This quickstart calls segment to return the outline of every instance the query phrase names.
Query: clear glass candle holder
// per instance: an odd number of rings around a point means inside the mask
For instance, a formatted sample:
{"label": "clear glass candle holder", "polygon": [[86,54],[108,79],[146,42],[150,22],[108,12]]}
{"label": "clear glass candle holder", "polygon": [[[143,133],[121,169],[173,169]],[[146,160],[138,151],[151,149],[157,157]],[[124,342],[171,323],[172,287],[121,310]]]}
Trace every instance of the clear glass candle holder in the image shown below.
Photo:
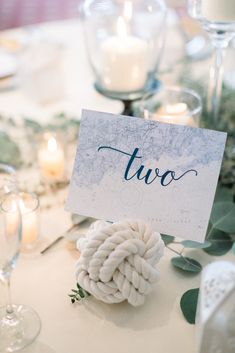
{"label": "clear glass candle holder", "polygon": [[160,122],[191,126],[194,127],[198,127],[199,125],[202,108],[202,102],[200,97],[197,93],[192,90],[187,89],[178,87],[162,87],[159,91],[151,93],[142,98],[137,107],[135,112],[137,116],[142,117],[146,119],[155,120]]}
{"label": "clear glass candle holder", "polygon": [[3,163],[0,162],[0,197],[1,197],[10,191],[16,191],[17,189],[17,185],[16,174],[15,169],[11,166],[7,164]]}
{"label": "clear glass candle holder", "polygon": [[64,142],[61,135],[55,132],[48,131],[43,134],[40,141],[38,151],[38,163],[41,176],[43,181],[47,183],[51,183],[55,182],[64,181],[65,177],[65,160],[66,162],[65,153],[65,149]]}
{"label": "clear glass candle holder", "polygon": [[164,32],[166,13],[166,8],[164,0],[139,0],[135,1],[125,0],[86,0],[82,8],[86,44],[88,52],[89,60],[95,75],[95,87],[101,93],[111,98],[124,100],[132,100],[140,98],[145,92],[155,85],[156,77],[164,43]]}
{"label": "clear glass candle holder", "polygon": [[21,214],[22,220],[22,233],[21,248],[23,251],[27,251],[33,249],[36,245],[39,239],[40,233],[40,220],[39,216],[40,212],[40,203],[39,199],[36,194],[32,193],[20,192],[19,195],[19,206]]}
{"label": "clear glass candle holder", "polygon": [[[37,313],[31,308],[21,304],[17,305],[12,303],[11,298],[10,284],[11,280],[11,274],[16,265],[20,250],[22,235],[26,228],[26,219],[27,213],[24,214],[24,209],[31,207],[31,203],[29,203],[29,195],[11,193],[7,193],[1,198],[0,207],[0,279],[6,288],[6,305],[0,308],[0,352],[14,352],[24,348],[33,342],[40,332],[41,326],[41,322]],[[28,229],[31,229],[30,224],[31,220],[27,220],[27,225]]]}

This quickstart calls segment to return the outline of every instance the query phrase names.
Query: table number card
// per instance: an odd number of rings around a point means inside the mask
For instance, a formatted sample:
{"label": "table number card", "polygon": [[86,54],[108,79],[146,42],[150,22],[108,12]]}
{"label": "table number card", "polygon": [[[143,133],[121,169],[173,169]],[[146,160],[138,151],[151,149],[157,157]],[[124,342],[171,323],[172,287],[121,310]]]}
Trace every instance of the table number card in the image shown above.
{"label": "table number card", "polygon": [[163,123],[136,118],[84,110],[82,116],[78,146],[66,207],[68,211],[111,221],[116,221],[126,218],[142,219],[151,223],[154,228],[160,232],[198,241],[204,240],[212,206],[222,160],[226,139],[226,133],[203,129]]}

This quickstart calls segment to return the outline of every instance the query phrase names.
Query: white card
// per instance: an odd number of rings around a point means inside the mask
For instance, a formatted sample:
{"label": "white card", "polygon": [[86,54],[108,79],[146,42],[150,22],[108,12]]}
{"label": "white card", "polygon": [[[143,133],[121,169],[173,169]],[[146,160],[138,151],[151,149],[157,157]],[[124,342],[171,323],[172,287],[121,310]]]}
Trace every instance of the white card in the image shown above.
{"label": "white card", "polygon": [[142,219],[149,223],[159,232],[197,241],[204,241],[220,170],[226,139],[226,133],[185,126],[161,123],[144,119],[84,110],[82,115],[77,152],[66,207],[67,211],[106,220],[117,221],[126,218]]}

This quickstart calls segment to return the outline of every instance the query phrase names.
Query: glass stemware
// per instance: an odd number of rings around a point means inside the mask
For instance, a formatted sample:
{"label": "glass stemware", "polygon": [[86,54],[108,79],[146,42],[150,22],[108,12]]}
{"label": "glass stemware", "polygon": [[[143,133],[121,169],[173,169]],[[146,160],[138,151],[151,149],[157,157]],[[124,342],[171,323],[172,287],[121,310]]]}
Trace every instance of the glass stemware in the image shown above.
{"label": "glass stemware", "polygon": [[31,343],[39,334],[41,326],[40,320],[37,314],[29,307],[22,305],[13,305],[11,300],[10,287],[10,279],[12,271],[15,267],[19,254],[22,229],[21,215],[19,205],[20,200],[18,195],[13,193],[8,193],[2,197],[0,207],[0,279],[6,286],[6,294],[7,302],[6,306],[0,308],[0,352],[13,352],[25,347]]}
{"label": "glass stemware", "polygon": [[208,92],[208,96],[207,111],[211,114],[213,127],[218,127],[219,120],[218,122],[223,78],[223,60],[225,49],[227,48],[230,41],[235,34],[235,5],[234,0],[227,0],[223,1],[219,0],[188,0],[188,10],[190,15],[201,23],[202,27],[206,30],[210,37],[215,50],[215,56],[213,65],[211,65],[210,72]]}
{"label": "glass stemware", "polygon": [[0,162],[0,198],[5,194],[9,192],[9,191],[13,191],[16,190],[17,186],[16,174],[14,168],[11,166]]}
{"label": "glass stemware", "polygon": [[86,45],[91,66],[95,75],[95,87],[98,92],[109,98],[122,100],[124,104],[124,114],[129,115],[131,112],[131,103],[135,100],[139,99],[152,89],[156,89],[159,83],[156,76],[164,45],[164,41],[166,10],[165,0],[86,0],[82,8],[84,27]]}

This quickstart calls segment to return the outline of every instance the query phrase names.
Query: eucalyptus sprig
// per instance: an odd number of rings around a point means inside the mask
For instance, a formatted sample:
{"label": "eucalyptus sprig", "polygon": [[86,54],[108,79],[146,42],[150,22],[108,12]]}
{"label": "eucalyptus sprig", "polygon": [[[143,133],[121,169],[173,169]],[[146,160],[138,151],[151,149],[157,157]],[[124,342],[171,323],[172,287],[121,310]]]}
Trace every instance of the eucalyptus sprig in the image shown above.
{"label": "eucalyptus sprig", "polygon": [[[189,240],[177,241],[174,236],[162,234],[162,238],[167,248],[179,256],[171,258],[171,264],[176,268],[181,271],[181,273],[187,272],[192,274],[196,274],[200,273],[203,267],[196,259],[193,259],[183,255],[185,248],[197,249],[201,249],[209,255],[216,256],[223,256],[231,250],[235,256],[235,204],[232,191],[231,193],[229,189],[225,189],[218,186],[208,228],[205,242],[201,243]],[[195,323],[195,318],[199,291],[198,287],[187,291],[181,296],[180,306],[183,314],[187,321],[192,324]],[[174,248],[174,244],[183,246],[180,251],[179,251]]]}
{"label": "eucalyptus sprig", "polygon": [[[211,243],[207,241],[204,243],[198,243],[200,242],[186,240],[182,241],[175,241],[175,237],[168,235],[162,234],[161,236],[165,244],[166,248],[178,255],[177,257],[173,257],[171,260],[172,265],[178,269],[195,274],[201,272],[202,268],[202,265],[196,260],[183,255],[184,249],[187,248],[203,249],[207,247],[211,246]],[[178,251],[170,246],[169,245],[171,244],[178,244],[182,245],[182,247],[181,251]]]}
{"label": "eucalyptus sprig", "polygon": [[89,295],[90,297],[90,293],[89,293],[80,286],[79,283],[76,284],[77,288],[75,289],[71,289],[72,293],[68,295],[70,298],[72,304],[73,304],[78,301],[80,301],[88,297]]}

